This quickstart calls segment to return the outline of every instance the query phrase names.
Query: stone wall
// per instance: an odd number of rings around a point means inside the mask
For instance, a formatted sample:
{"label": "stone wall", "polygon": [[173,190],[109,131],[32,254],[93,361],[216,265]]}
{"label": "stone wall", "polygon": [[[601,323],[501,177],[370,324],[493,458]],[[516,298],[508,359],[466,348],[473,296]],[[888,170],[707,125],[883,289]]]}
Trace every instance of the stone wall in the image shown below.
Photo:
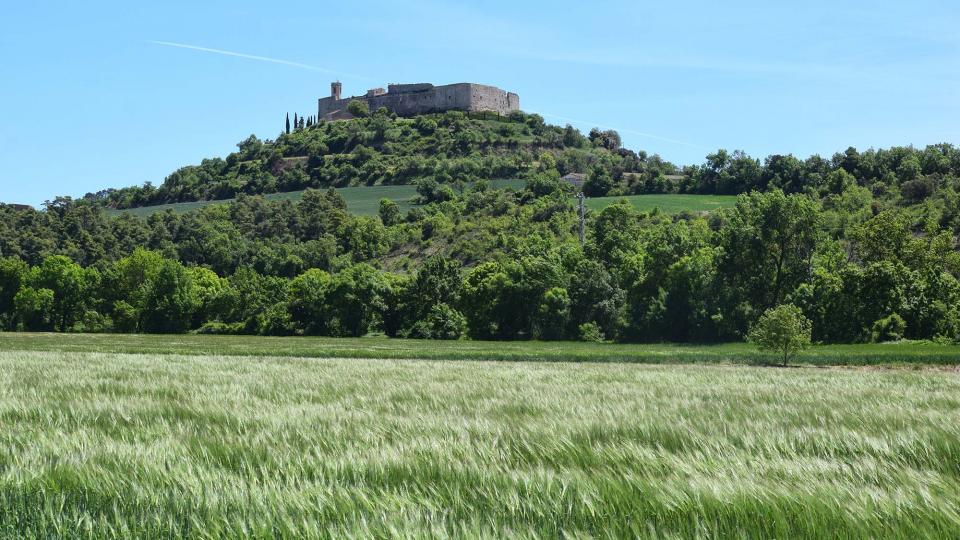
{"label": "stone wall", "polygon": [[413,84],[389,85],[386,93],[380,94],[369,92],[364,96],[355,96],[337,100],[332,97],[318,99],[318,118],[330,120],[351,118],[346,109],[351,100],[361,100],[367,103],[371,111],[384,107],[400,116],[410,116],[456,110],[472,112],[481,111],[490,111],[504,115],[519,110],[519,96],[492,86],[469,83],[460,83],[441,86],[437,86],[427,83]]}

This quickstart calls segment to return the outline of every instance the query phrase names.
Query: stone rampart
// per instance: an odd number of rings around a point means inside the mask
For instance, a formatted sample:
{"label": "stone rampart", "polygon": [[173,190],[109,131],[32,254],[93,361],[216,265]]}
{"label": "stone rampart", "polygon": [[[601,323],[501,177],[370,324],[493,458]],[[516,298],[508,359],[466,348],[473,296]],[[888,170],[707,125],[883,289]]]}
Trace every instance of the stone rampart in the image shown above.
{"label": "stone rampart", "polygon": [[470,83],[461,83],[439,86],[428,83],[388,85],[387,92],[383,94],[381,89],[375,89],[362,96],[355,96],[339,99],[335,96],[318,99],[318,118],[329,120],[352,118],[346,108],[352,100],[365,101],[372,112],[383,107],[401,116],[410,116],[456,110],[471,112],[488,111],[504,115],[519,110],[519,96],[492,86]]}

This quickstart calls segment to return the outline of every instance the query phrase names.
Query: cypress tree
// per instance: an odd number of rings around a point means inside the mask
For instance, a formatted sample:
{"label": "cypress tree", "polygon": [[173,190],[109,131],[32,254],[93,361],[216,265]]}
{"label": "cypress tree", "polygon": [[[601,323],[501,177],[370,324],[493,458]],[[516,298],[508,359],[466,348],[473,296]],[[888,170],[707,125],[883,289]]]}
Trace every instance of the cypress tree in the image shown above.
{"label": "cypress tree", "polygon": [[297,113],[294,113],[294,119],[293,126],[294,124],[294,129],[296,129],[299,127],[299,123]]}
{"label": "cypress tree", "polygon": [[290,128],[291,130],[289,113],[286,114],[285,130],[286,134],[290,134]]}

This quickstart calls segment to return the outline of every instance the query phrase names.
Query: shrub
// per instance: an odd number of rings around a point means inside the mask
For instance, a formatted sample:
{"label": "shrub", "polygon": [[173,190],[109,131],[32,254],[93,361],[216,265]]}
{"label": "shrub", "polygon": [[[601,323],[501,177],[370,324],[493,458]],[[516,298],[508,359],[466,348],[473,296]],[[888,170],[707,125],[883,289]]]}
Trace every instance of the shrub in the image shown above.
{"label": "shrub", "polygon": [[871,331],[871,337],[873,342],[897,341],[903,339],[907,325],[905,320],[896,312],[886,317],[879,319],[873,323]]}
{"label": "shrub", "polygon": [[244,329],[244,325],[242,322],[236,323],[224,323],[219,321],[207,322],[194,332],[194,333],[208,335],[238,335],[243,333]]}
{"label": "shrub", "polygon": [[402,220],[400,209],[398,203],[386,198],[384,198],[379,201],[379,216],[384,226],[391,226],[400,223]]}
{"label": "shrub", "polygon": [[430,339],[455,340],[459,339],[465,334],[467,321],[462,313],[442,303],[433,306],[425,319],[416,323],[411,330],[411,337]]}
{"label": "shrub", "polygon": [[370,112],[368,104],[366,102],[359,100],[352,100],[348,105],[347,110],[350,114],[356,117],[363,118],[369,116]]}
{"label": "shrub", "polygon": [[605,337],[598,324],[594,320],[586,323],[579,325],[578,329],[579,333],[579,338],[581,341],[594,342],[604,342]]}

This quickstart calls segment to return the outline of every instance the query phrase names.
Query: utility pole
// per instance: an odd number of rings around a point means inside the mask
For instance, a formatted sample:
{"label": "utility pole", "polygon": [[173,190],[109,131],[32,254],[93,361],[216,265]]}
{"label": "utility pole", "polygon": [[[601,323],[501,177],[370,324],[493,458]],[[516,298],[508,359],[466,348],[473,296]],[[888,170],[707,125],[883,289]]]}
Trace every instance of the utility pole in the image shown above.
{"label": "utility pole", "polygon": [[576,196],[579,202],[579,238],[581,246],[583,247],[585,242],[585,209],[584,202],[586,197],[583,192],[578,192],[577,196]]}

